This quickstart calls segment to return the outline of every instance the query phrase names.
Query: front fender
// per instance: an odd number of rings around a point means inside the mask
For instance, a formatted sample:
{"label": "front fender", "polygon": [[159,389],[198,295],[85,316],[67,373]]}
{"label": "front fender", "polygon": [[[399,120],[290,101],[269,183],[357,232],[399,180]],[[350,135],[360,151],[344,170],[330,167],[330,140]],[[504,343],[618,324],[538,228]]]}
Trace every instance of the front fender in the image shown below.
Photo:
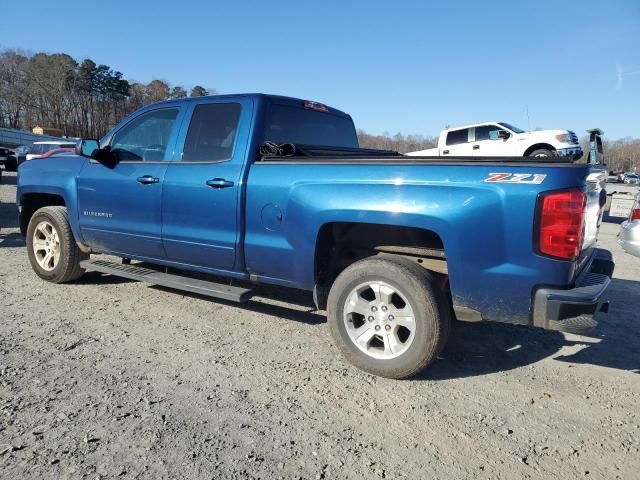
{"label": "front fender", "polygon": [[32,194],[47,194],[61,197],[68,211],[69,222],[75,238],[82,242],[79,226],[79,216],[77,208],[77,195],[76,180],[79,173],[86,160],[86,158],[75,156],[67,157],[54,157],[43,159],[35,159],[22,163],[19,169],[16,197],[16,202],[19,207],[23,207],[26,196]]}

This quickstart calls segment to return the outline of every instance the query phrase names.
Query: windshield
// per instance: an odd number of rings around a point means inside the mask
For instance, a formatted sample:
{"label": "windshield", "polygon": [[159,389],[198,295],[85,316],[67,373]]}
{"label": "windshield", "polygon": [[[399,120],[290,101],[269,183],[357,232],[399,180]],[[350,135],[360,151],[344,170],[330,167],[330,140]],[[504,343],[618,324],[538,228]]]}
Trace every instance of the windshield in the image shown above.
{"label": "windshield", "polygon": [[328,113],[286,105],[276,104],[271,104],[268,111],[264,130],[263,141],[271,141],[277,143],[286,143],[353,148],[358,148],[358,141],[354,125],[350,118]]}
{"label": "windshield", "polygon": [[507,123],[502,122],[498,123],[498,124],[518,134],[520,133],[524,133],[525,132],[521,129],[517,127],[511,125]]}

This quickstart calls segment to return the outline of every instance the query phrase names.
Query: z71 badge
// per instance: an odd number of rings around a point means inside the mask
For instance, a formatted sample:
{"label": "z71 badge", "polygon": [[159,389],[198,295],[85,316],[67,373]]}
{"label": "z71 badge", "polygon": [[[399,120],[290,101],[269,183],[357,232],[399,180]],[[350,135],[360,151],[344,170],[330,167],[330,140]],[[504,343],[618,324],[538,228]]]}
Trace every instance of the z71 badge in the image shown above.
{"label": "z71 badge", "polygon": [[541,184],[546,177],[546,174],[542,174],[520,173],[516,174],[512,173],[490,173],[488,178],[485,179],[484,182],[493,183],[507,183],[530,184]]}

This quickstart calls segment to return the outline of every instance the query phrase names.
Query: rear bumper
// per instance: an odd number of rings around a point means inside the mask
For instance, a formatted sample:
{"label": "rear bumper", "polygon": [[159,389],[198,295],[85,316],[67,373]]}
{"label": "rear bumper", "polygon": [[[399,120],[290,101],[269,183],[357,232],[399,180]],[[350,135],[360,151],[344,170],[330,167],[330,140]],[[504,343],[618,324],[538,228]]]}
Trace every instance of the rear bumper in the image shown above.
{"label": "rear bumper", "polygon": [[602,249],[597,249],[588,270],[582,273],[577,280],[573,289],[561,289],[545,287],[539,288],[534,292],[533,325],[545,329],[563,331],[568,333],[585,334],[592,330],[597,324],[593,316],[598,312],[608,312],[608,302],[604,300],[604,294],[609,284],[615,266],[610,252]]}

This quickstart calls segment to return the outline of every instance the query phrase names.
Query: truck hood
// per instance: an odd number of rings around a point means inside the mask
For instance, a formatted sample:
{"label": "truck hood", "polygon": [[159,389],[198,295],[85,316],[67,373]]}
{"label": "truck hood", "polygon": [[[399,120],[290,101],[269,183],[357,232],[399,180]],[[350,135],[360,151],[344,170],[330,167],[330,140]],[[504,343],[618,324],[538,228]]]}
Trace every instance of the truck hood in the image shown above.
{"label": "truck hood", "polygon": [[546,142],[548,143],[552,141],[557,142],[555,136],[561,134],[570,134],[577,139],[577,137],[574,132],[564,129],[550,129],[548,130],[543,130],[527,132],[522,133],[514,135],[516,139],[526,139],[534,141]]}

